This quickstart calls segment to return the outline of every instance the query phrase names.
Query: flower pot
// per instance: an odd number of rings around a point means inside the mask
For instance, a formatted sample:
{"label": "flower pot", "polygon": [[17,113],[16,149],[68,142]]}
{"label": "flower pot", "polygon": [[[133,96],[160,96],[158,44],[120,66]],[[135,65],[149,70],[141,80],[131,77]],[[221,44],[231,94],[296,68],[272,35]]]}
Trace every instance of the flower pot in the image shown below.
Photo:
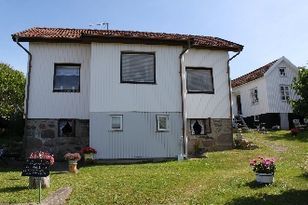
{"label": "flower pot", "polygon": [[88,161],[92,162],[94,159],[94,153],[84,153],[84,160],[87,162]]}
{"label": "flower pot", "polygon": [[49,188],[50,186],[50,176],[42,177],[31,177],[30,175],[29,180],[29,188],[32,189],[37,189],[39,188],[39,184],[41,181],[41,188]]}
{"label": "flower pot", "polygon": [[266,174],[268,173],[256,173],[256,181],[259,183],[264,184],[268,184],[273,183],[274,179],[274,174],[272,173]]}
{"label": "flower pot", "polygon": [[69,160],[68,163],[69,168],[69,172],[73,173],[77,173],[78,172],[77,165],[77,161],[73,160]]}

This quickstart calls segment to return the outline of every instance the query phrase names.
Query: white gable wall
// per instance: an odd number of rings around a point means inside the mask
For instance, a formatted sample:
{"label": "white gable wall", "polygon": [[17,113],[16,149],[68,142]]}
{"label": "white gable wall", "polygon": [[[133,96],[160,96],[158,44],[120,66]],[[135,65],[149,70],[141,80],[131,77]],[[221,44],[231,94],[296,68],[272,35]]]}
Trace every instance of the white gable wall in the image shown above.
{"label": "white gable wall", "polygon": [[187,117],[190,118],[230,118],[230,109],[229,90],[227,68],[227,62],[229,58],[227,51],[202,50],[200,49],[190,49],[189,52],[184,55],[184,67],[207,67],[213,69],[214,94],[187,94],[186,99]]}
{"label": "white gable wall", "polygon": [[[237,104],[236,99],[236,95],[240,94],[241,98],[242,110],[243,117],[251,116],[254,115],[258,115],[262,114],[267,113],[269,109],[268,105],[267,92],[267,84],[264,78],[260,78],[255,80],[238,87],[234,88],[233,88],[232,92],[233,98],[233,111],[236,111],[232,114],[237,115],[237,107],[236,109]],[[256,88],[257,86],[259,102],[253,105],[250,92],[251,92],[251,89]]]}
{"label": "white gable wall", "polygon": [[[267,95],[269,105],[269,109],[268,112],[271,113],[291,113],[292,109],[289,103],[281,100],[280,85],[291,85],[294,78],[297,77],[297,68],[293,68],[296,67],[291,65],[290,64],[283,60],[282,60],[267,71],[264,77],[267,83],[266,82],[267,87],[266,89],[268,90]],[[286,74],[285,78],[280,76],[279,68],[282,67],[286,67]],[[290,94],[290,98],[294,97],[294,92],[293,90]]]}
{"label": "white gable wall", "polygon": [[[181,106],[179,64],[179,55],[182,50],[180,46],[176,47],[155,45],[135,45],[108,43],[92,43],[91,70],[90,112],[126,112],[130,111],[149,112],[181,112]],[[120,83],[120,65],[121,51],[126,51],[155,52],[156,64],[156,84],[140,84]]]}
{"label": "white gable wall", "polygon": [[[32,69],[30,79],[28,118],[66,118],[89,119],[89,74],[91,49],[89,44],[65,43],[29,43],[29,49],[33,56],[32,63]],[[76,63],[81,64],[80,73],[80,93],[53,92],[54,63]]]}

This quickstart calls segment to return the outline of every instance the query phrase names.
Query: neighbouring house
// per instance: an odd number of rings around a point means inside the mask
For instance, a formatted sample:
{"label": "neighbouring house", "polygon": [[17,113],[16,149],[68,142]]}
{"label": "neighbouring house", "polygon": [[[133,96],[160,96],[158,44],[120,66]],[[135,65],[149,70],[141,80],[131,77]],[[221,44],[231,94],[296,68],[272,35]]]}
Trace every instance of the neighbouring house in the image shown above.
{"label": "neighbouring house", "polygon": [[292,113],[292,109],[288,101],[293,98],[297,97],[291,88],[292,80],[298,76],[298,68],[285,57],[281,57],[251,72],[232,80],[232,86],[233,116],[242,116],[248,127],[255,128],[259,125],[263,127],[270,128],[277,125],[281,127],[281,129],[288,129],[294,126],[292,120],[299,117]]}
{"label": "neighbouring house", "polygon": [[[55,28],[32,28],[12,35],[13,40],[28,53],[29,59],[25,113],[26,118],[25,133],[25,142],[26,152],[39,149],[51,152],[60,158],[66,151],[78,151],[82,146],[90,145],[97,150],[96,159],[176,158],[180,155],[190,155],[201,149],[210,150],[220,150],[232,148],[231,91],[229,72],[229,51],[240,53],[244,46],[216,37],[132,31],[77,29]],[[20,42],[30,42],[28,51]]]}

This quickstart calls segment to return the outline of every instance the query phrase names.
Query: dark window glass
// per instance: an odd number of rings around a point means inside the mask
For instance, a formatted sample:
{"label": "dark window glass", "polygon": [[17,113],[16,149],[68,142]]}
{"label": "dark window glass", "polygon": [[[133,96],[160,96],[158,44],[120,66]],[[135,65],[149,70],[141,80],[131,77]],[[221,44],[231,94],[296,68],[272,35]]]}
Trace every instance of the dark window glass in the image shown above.
{"label": "dark window glass", "polygon": [[213,82],[212,69],[208,68],[186,68],[187,80],[187,91],[190,93],[214,93],[214,87]]}
{"label": "dark window glass", "polygon": [[205,135],[207,133],[211,133],[211,129],[210,120],[209,118],[207,119],[192,119],[190,120],[190,124],[191,134],[194,135]]}
{"label": "dark window glass", "polygon": [[80,65],[59,64],[55,64],[54,83],[54,91],[57,92],[79,92],[80,90]]}
{"label": "dark window glass", "polygon": [[75,125],[74,120],[67,120],[63,119],[58,121],[59,133],[59,137],[74,137],[75,135]]}
{"label": "dark window glass", "polygon": [[154,84],[155,82],[155,54],[153,53],[129,53],[123,52],[121,55],[121,82],[124,83],[150,83]]}

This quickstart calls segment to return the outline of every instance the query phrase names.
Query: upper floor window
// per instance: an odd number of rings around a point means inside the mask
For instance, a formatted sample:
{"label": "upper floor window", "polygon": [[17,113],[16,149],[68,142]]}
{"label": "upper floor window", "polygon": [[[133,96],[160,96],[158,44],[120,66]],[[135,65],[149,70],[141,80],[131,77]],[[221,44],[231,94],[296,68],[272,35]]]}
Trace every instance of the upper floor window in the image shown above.
{"label": "upper floor window", "polygon": [[258,95],[258,91],[257,88],[254,88],[250,90],[251,100],[251,101],[253,105],[258,103],[259,101]]}
{"label": "upper floor window", "polygon": [[203,93],[214,94],[214,86],[213,79],[212,68],[194,67],[188,67],[186,68],[187,82],[187,89],[188,93]]}
{"label": "upper floor window", "polygon": [[280,85],[281,100],[284,101],[288,101],[290,97],[289,98],[290,94],[290,90],[289,86],[285,85]]}
{"label": "upper floor window", "polygon": [[55,64],[54,74],[54,78],[53,91],[56,92],[80,92],[80,64]]}
{"label": "upper floor window", "polygon": [[155,53],[135,52],[122,52],[121,55],[121,83],[132,83],[151,84],[155,84],[156,82],[155,69]]}
{"label": "upper floor window", "polygon": [[281,77],[285,77],[286,75],[286,71],[285,67],[281,67],[280,66],[279,71]]}

